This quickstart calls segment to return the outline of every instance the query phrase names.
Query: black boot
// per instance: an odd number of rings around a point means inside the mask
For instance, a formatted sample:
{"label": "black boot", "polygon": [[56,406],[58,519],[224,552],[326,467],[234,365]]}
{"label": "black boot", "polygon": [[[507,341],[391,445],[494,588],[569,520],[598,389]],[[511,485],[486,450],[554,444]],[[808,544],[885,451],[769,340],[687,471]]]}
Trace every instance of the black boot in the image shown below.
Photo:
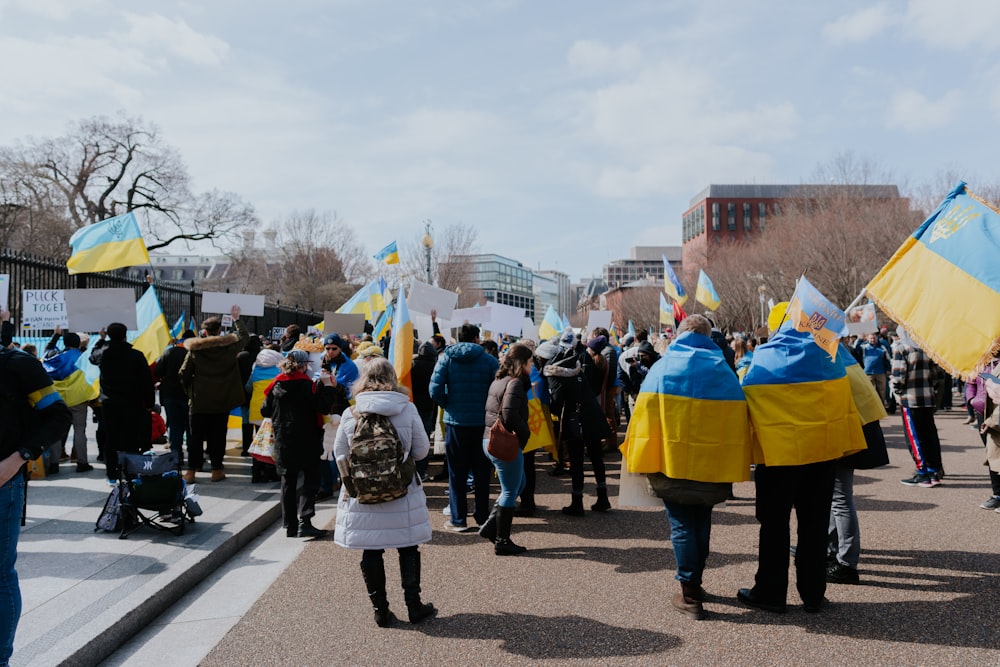
{"label": "black boot", "polygon": [[497,515],[499,506],[495,503],[488,518],[480,527],[478,532],[480,536],[492,542],[495,542],[497,535]]}
{"label": "black boot", "polygon": [[517,545],[510,540],[510,535],[513,516],[514,508],[507,508],[499,507],[497,517],[497,535],[494,550],[496,555],[517,555],[528,551],[525,547]]}
{"label": "black boot", "polygon": [[375,622],[380,627],[389,627],[396,620],[389,608],[385,587],[386,583],[384,563],[381,559],[373,562],[362,561],[361,567],[368,595],[373,605]]}
{"label": "black boot", "polygon": [[420,562],[420,554],[417,547],[399,549],[399,558],[401,581],[408,613],[409,622],[414,624],[419,623],[435,615],[437,611],[433,604],[422,602],[420,596],[420,578],[421,573]]}
{"label": "black boot", "polygon": [[597,492],[598,500],[591,506],[592,511],[601,512],[605,512],[611,509],[611,505],[609,501],[606,486],[604,487],[598,487]]}
{"label": "black boot", "polygon": [[299,537],[319,538],[329,535],[329,531],[317,528],[312,525],[310,517],[299,521],[298,534]]}
{"label": "black boot", "polygon": [[582,499],[582,494],[573,493],[571,503],[569,506],[562,508],[562,513],[571,516],[581,517],[585,515]]}

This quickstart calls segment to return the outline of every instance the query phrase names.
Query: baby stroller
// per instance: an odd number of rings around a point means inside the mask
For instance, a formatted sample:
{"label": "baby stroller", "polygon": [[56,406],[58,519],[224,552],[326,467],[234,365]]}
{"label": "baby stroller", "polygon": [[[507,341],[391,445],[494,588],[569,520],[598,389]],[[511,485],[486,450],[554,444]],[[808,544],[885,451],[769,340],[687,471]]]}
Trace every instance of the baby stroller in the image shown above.
{"label": "baby stroller", "polygon": [[184,483],[178,471],[179,458],[177,452],[169,452],[157,455],[119,452],[119,493],[121,513],[121,532],[119,538],[123,539],[143,525],[172,532],[178,536],[184,534],[185,522],[195,522],[184,499]]}

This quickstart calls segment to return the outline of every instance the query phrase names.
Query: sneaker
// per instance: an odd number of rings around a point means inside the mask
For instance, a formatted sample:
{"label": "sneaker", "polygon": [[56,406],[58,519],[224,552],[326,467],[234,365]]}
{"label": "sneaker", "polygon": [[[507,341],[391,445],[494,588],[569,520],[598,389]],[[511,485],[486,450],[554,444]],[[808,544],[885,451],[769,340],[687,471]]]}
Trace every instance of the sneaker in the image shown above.
{"label": "sneaker", "polygon": [[838,562],[826,569],[826,579],[828,583],[851,584],[859,584],[859,575],[856,569]]}
{"label": "sneaker", "polygon": [[935,471],[932,475],[936,480],[940,482],[941,481],[945,478],[945,472],[943,468],[941,470],[937,471]]}
{"label": "sneaker", "polygon": [[989,510],[996,510],[1000,509],[1000,496],[992,496],[984,502],[980,504],[981,508]]}
{"label": "sneaker", "polygon": [[451,521],[447,521],[444,525],[444,529],[451,532],[460,533],[468,533],[473,531],[473,528],[467,525],[462,525],[456,524]]}
{"label": "sneaker", "polygon": [[913,486],[924,485],[929,486],[929,484],[922,484],[928,482],[929,482],[930,478],[927,474],[916,473],[912,477],[900,481],[902,484],[908,486]]}
{"label": "sneaker", "polygon": [[919,482],[919,486],[926,488],[930,488],[935,487],[941,484],[940,480],[933,475],[927,475]]}

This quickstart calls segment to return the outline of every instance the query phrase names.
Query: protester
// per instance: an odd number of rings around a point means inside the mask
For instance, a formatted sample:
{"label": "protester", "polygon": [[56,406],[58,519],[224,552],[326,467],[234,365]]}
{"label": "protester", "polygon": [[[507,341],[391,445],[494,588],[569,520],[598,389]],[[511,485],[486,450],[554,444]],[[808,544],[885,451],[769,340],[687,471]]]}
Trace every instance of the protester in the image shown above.
{"label": "protester", "polygon": [[[307,375],[309,355],[301,350],[291,350],[281,363],[281,372],[266,389],[261,414],[272,419],[274,433],[275,463],[281,478],[281,502],[283,523],[288,537],[323,537],[328,532],[314,527],[311,522],[315,512],[315,499],[319,485],[323,435],[322,416],[328,413],[335,399],[334,381],[329,369],[322,370],[319,381],[315,382]],[[303,473],[303,485],[298,487],[298,476]]]}
{"label": "protester", "polygon": [[105,430],[105,462],[108,482],[118,481],[118,452],[140,453],[147,450],[151,443],[151,410],[154,404],[155,394],[152,376],[144,355],[126,342],[127,327],[121,323],[112,323],[107,326],[108,344],[93,351],[89,361],[100,368],[100,398],[102,405],[102,419]]}
{"label": "protester", "polygon": [[[494,543],[495,555],[515,555],[523,553],[528,549],[514,543],[510,538],[511,527],[517,498],[525,486],[523,450],[531,435],[528,419],[528,404],[527,393],[531,383],[530,374],[533,362],[531,348],[522,344],[514,344],[509,348],[489,389],[486,404],[486,423],[483,435],[483,448],[487,458],[494,464],[501,489],[500,494],[487,521],[480,527],[479,534]],[[517,435],[520,447],[514,460],[504,461],[490,454],[487,449],[490,430],[498,419],[510,431]]]}
{"label": "protester", "polygon": [[[350,549],[363,549],[361,568],[368,595],[373,607],[376,625],[388,628],[396,619],[389,609],[383,553],[387,549],[398,549],[401,582],[410,623],[418,623],[434,615],[437,611],[432,604],[421,602],[421,563],[418,545],[430,541],[432,530],[424,492],[418,477],[414,475],[403,497],[377,504],[362,504],[348,494],[346,488],[342,488],[337,510],[335,540],[338,545]],[[406,394],[400,391],[394,369],[387,359],[375,358],[363,364],[358,380],[352,388],[356,401],[354,409],[345,412],[336,438],[334,454],[338,462],[348,459],[354,437],[356,419],[354,411],[388,416],[404,449],[404,456],[418,460],[428,456],[429,444],[420,416]]]}
{"label": "protester", "polygon": [[3,347],[0,351],[0,520],[4,537],[0,551],[0,664],[7,665],[13,652],[14,639],[22,608],[22,599],[15,565],[27,483],[23,468],[26,462],[37,458],[54,442],[61,440],[67,434],[72,418],[68,409],[39,361],[28,354]]}
{"label": "protester", "polygon": [[192,330],[188,329],[182,333],[180,340],[166,349],[159,359],[155,362],[153,370],[154,376],[159,382],[159,399],[166,412],[170,450],[178,455],[178,468],[183,468],[183,448],[186,437],[189,444],[191,440],[188,399],[180,380],[179,371],[188,353],[183,343],[196,335]]}
{"label": "protester", "polygon": [[[89,336],[84,334],[69,332],[62,335],[65,349],[46,359],[43,366],[60,394],[65,404],[69,406],[72,417],[73,433],[73,458],[76,460],[76,472],[88,472],[94,469],[88,462],[86,426],[87,426],[87,409],[90,401],[97,397],[97,393],[91,384],[87,382],[83,372],[77,367],[77,363],[89,343]],[[58,473],[60,460],[64,456],[65,438],[52,444],[50,451],[50,458],[47,474]]]}
{"label": "protester", "polygon": [[916,467],[915,474],[901,481],[903,485],[930,488],[940,485],[944,475],[940,441],[934,419],[936,403],[935,388],[940,382],[941,369],[910,338],[906,331],[901,328],[897,330],[900,340],[893,348],[892,369],[892,388],[901,409],[903,424],[911,456]]}
{"label": "protester", "polygon": [[203,324],[207,337],[187,339],[185,346],[188,352],[179,372],[182,384],[189,398],[191,439],[188,444],[188,468],[184,475],[185,482],[193,484],[197,472],[201,470],[204,460],[204,447],[206,443],[211,466],[211,482],[217,482],[226,479],[223,463],[229,415],[233,409],[242,405],[245,400],[244,384],[241,380],[237,357],[249,341],[249,333],[244,323],[239,319],[241,310],[235,304],[230,312],[236,334],[221,335],[221,318],[211,316]]}
{"label": "protester", "polygon": [[[264,392],[274,379],[281,373],[280,365],[284,358],[278,345],[274,344],[261,350],[258,354],[251,371],[250,379],[245,388],[249,397],[248,410],[248,418],[251,424],[257,429],[262,425],[264,417],[260,412],[266,397]],[[254,458],[251,465],[251,483],[263,483],[280,481],[280,477],[277,473],[274,463],[265,462]]]}
{"label": "protester", "polygon": [[239,369],[241,385],[244,389],[244,403],[240,406],[242,443],[241,456],[249,456],[249,450],[255,431],[254,425],[249,418],[249,410],[250,392],[245,389],[251,377],[253,364],[262,348],[262,339],[255,334],[251,334],[246,346],[237,356],[237,364]]}
{"label": "protester", "polygon": [[712,506],[726,500],[733,482],[744,481],[749,478],[750,440],[746,402],[738,380],[732,372],[722,351],[711,338],[711,325],[705,317],[693,313],[680,323],[677,337],[650,370],[643,385],[623,448],[628,471],[647,473],[651,486],[662,499],[670,525],[670,533],[680,590],[670,600],[674,610],[697,621],[704,617],[703,603],[706,596],[702,583],[710,546]]}
{"label": "protester", "polygon": [[[340,416],[348,407],[351,397],[351,387],[358,377],[358,367],[350,357],[351,351],[350,342],[336,333],[330,333],[324,337],[324,351],[320,364],[321,370],[313,375],[313,380],[319,380],[321,371],[325,370],[331,374],[330,380],[334,393],[334,400],[328,411],[329,418],[335,415]],[[333,496],[336,486],[341,480],[335,461],[323,461],[320,470],[319,488],[317,492],[317,500],[324,500]]]}

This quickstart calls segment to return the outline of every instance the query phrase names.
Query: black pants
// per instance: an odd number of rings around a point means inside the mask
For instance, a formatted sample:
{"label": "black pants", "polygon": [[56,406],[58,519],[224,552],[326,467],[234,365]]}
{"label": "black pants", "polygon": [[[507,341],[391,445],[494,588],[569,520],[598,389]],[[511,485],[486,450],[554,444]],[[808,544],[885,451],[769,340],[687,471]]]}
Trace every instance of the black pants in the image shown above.
{"label": "black pants", "polygon": [[[281,499],[283,523],[288,529],[297,525],[296,517],[299,521],[310,519],[315,515],[315,498],[320,485],[320,463],[325,463],[317,459],[315,464],[311,463],[306,465],[285,465],[285,472],[281,477]],[[303,484],[298,486],[298,475],[303,472]]]}
{"label": "black pants", "polygon": [[826,563],[828,531],[835,474],[835,462],[829,461],[799,466],[757,466],[755,474],[756,502],[756,518],[760,524],[759,541],[759,563],[753,592],[761,599],[773,603],[785,603],[787,598],[791,509],[795,509],[798,527],[795,562],[797,591],[806,604],[820,604],[826,589]]}
{"label": "black pants", "polygon": [[584,453],[590,459],[594,474],[596,484],[598,488],[606,487],[606,472],[603,457],[603,446],[601,442],[587,442],[583,439],[574,439],[566,443],[569,458],[572,489],[572,493],[576,495],[582,495],[584,488]]}
{"label": "black pants", "polygon": [[188,469],[200,470],[203,463],[206,444],[212,470],[219,470],[223,468],[229,413],[190,413],[190,439],[188,443]]}
{"label": "black pants", "polygon": [[118,406],[110,402],[105,402],[102,407],[102,422],[105,434],[104,454],[108,480],[118,479],[118,452],[140,453],[149,449],[151,442],[151,419],[148,412],[133,406]]}

